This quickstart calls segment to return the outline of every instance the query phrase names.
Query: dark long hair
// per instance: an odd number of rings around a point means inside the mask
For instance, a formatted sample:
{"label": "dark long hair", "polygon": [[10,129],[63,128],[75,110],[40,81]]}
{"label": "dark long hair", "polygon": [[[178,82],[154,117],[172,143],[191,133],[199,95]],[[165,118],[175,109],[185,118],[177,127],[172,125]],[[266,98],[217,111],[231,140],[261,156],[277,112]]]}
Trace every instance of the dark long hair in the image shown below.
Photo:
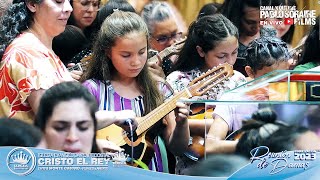
{"label": "dark long hair", "polygon": [[62,82],[62,83],[55,85],[48,89],[42,97],[40,103],[38,111],[36,115],[35,126],[39,127],[44,133],[47,122],[48,124],[48,119],[51,117],[53,112],[56,105],[63,101],[69,101],[75,99],[83,99],[87,104],[87,106],[90,110],[90,114],[93,120],[94,126],[94,130],[93,143],[91,152],[99,152],[96,142],[97,121],[94,113],[98,110],[98,106],[95,99],[86,88],[77,82]]}
{"label": "dark long hair", "polygon": [[232,24],[230,20],[229,20],[221,14],[211,15],[202,17],[191,24],[188,31],[188,35],[185,44],[181,50],[177,61],[170,71],[180,70],[181,71],[187,71],[196,68],[196,67],[201,68],[203,67],[205,63],[204,58],[200,57],[197,51],[196,47],[200,46],[205,53],[215,48],[217,44],[224,40],[226,38],[230,36],[234,36],[238,39],[239,36],[237,28]]}
{"label": "dark long hair", "polygon": [[[89,79],[95,79],[100,80],[104,82],[108,80],[112,80],[114,75],[117,71],[112,63],[111,58],[105,54],[111,54],[111,49],[115,44],[118,38],[126,35],[132,32],[140,32],[144,34],[147,40],[148,38],[148,29],[146,25],[140,16],[135,13],[131,12],[116,11],[112,14],[106,18],[99,32],[93,48],[93,60],[89,64],[88,70],[82,77],[82,81]],[[159,106],[163,101],[162,97],[158,89],[155,81],[151,77],[148,70],[147,65],[145,65],[142,70],[136,78],[141,91],[143,93],[144,99],[145,114],[149,112]]]}
{"label": "dark long hair", "polygon": [[[272,0],[271,2],[271,6],[281,6],[279,5],[286,6],[294,6],[298,7],[296,0]],[[295,28],[295,26],[293,25],[291,25],[288,31],[288,32],[285,33],[281,38],[283,41],[289,44],[291,44],[292,41]]]}
{"label": "dark long hair", "polygon": [[[21,32],[25,30],[30,26],[33,21],[33,14],[27,7],[26,2],[27,0],[13,0],[12,4],[4,15],[2,20],[2,24],[0,26],[0,59],[2,59],[4,53],[7,47]],[[38,4],[42,3],[43,0],[28,0],[29,1],[33,3]]]}
{"label": "dark long hair", "polygon": [[320,53],[319,55],[320,47],[319,26],[320,20],[319,15],[316,19],[316,23],[312,28],[309,33],[307,38],[305,41],[302,57],[302,59],[299,63],[298,61],[298,65],[304,64],[309,62],[313,62],[320,63]]}

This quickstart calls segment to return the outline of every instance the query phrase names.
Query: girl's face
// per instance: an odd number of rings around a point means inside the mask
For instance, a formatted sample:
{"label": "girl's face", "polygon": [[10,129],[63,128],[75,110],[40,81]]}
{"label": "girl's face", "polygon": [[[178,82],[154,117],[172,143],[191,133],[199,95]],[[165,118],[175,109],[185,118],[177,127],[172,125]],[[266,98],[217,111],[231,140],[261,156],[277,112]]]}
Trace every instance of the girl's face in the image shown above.
{"label": "girl's face", "polygon": [[73,0],[73,4],[72,2],[73,8],[74,10],[72,15],[75,20],[76,26],[83,30],[84,29],[92,24],[95,19],[96,18],[99,7],[99,0]]}
{"label": "girl's face", "polygon": [[238,51],[238,39],[234,36],[229,36],[217,44],[215,48],[205,53],[202,50],[198,45],[197,48],[199,55],[205,59],[205,62],[206,66],[204,70],[213,68],[214,67],[227,62],[231,65],[234,65],[235,62],[237,57]]}
{"label": "girl's face", "polygon": [[155,30],[154,31],[151,36],[150,41],[151,48],[160,52],[161,51],[167,47],[171,46],[176,40],[179,40],[182,34],[183,33],[178,32],[178,28],[175,20],[173,19],[175,18],[171,18],[164,20],[165,21],[155,23],[153,29]]}
{"label": "girl's face", "polygon": [[34,25],[32,25],[36,28],[41,27],[46,34],[47,35],[53,38],[54,37],[58,35],[64,31],[67,23],[68,18],[69,18],[72,11],[73,10],[70,4],[69,0],[44,0],[42,3],[38,4],[33,4],[30,2],[28,3],[28,7],[30,11],[34,13]]}
{"label": "girl's face", "polygon": [[72,100],[60,102],[54,108],[51,117],[49,118],[45,128],[45,137],[48,149],[53,149],[58,150],[75,153],[90,153],[93,145],[94,131],[94,125],[93,120],[90,113],[90,109],[84,99],[73,99]]}
{"label": "girl's face", "polygon": [[122,79],[133,78],[137,77],[138,75],[141,71],[146,63],[147,59],[147,38],[145,34],[140,32],[132,32],[122,37],[117,38],[115,44],[111,49],[110,60],[111,58],[112,63],[117,71],[116,77],[117,76]]}

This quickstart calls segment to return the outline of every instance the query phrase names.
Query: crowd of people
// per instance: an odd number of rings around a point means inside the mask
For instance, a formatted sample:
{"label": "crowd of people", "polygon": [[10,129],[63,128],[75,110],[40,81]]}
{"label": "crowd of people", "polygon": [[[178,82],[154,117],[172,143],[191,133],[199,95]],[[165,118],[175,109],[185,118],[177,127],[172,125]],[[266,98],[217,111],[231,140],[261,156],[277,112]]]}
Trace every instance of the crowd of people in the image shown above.
{"label": "crowd of people", "polygon": [[[5,0],[0,2],[0,119],[0,146],[16,146],[39,147],[74,153],[92,153],[121,151],[130,149],[109,140],[105,135],[97,134],[100,130],[109,131],[108,127],[116,126],[125,131],[136,131],[138,136],[142,134],[153,152],[144,162],[140,161],[142,157],[135,156],[131,157],[138,166],[155,171],[185,175],[228,176],[247,163],[250,150],[258,146],[266,145],[274,152],[286,150],[304,149],[315,150],[320,149],[320,141],[317,114],[318,106],[310,107],[306,115],[309,127],[305,127],[301,124],[290,125],[285,123],[287,119],[279,119],[273,109],[261,108],[257,103],[246,106],[235,104],[221,104],[211,107],[211,120],[202,121],[189,119],[194,110],[189,108],[192,104],[184,99],[231,101],[238,98],[246,101],[253,100],[259,96],[259,100],[267,100],[267,95],[255,94],[249,98],[238,94],[232,96],[225,92],[247,83],[275,70],[295,70],[304,71],[320,66],[319,43],[319,17],[305,38],[302,54],[295,56],[291,53],[293,48],[292,41],[295,25],[261,26],[260,21],[259,6],[297,6],[296,0],[225,0],[222,4],[212,3],[205,5],[199,12],[197,17],[187,29],[182,26],[180,13],[171,4],[164,1],[152,1],[146,4],[138,11],[127,0],[109,0],[105,3],[98,0]],[[188,90],[190,83],[221,64],[228,64],[234,67],[230,78],[220,86],[216,86],[203,95],[194,97]],[[200,161],[191,160],[186,155],[194,135],[199,135],[206,139],[204,150],[208,157]],[[239,131],[243,132],[239,139],[226,140],[226,136]],[[140,119],[145,116],[151,117],[146,122]],[[183,44],[177,50],[177,43]],[[220,169],[222,163],[227,169]],[[232,161],[239,162],[234,167]],[[157,61],[148,61],[155,57]],[[163,107],[169,104],[169,110]],[[243,88],[251,88],[249,84]],[[160,56],[165,52],[166,57]]]}

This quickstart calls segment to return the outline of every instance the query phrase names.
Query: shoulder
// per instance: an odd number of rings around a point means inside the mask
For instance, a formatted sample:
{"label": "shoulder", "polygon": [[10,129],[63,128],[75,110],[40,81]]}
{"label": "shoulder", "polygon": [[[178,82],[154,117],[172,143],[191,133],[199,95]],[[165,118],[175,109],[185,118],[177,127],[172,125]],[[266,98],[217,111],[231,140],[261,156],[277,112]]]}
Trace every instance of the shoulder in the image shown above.
{"label": "shoulder", "polygon": [[197,76],[201,74],[201,72],[197,69],[192,69],[194,70],[186,71],[175,71],[169,74],[166,79],[169,81],[172,80],[177,80],[185,78],[192,79]]}
{"label": "shoulder", "polygon": [[93,79],[89,79],[87,80],[82,83],[83,85],[84,86],[90,88],[88,87],[94,88],[98,88],[96,87],[100,86],[101,82],[100,80]]}
{"label": "shoulder", "polygon": [[17,61],[26,65],[30,63],[29,61],[30,59],[35,60],[37,59],[42,60],[45,58],[51,57],[54,59],[58,59],[58,57],[54,54],[50,53],[49,49],[44,46],[33,34],[29,33],[22,33],[14,40],[10,43],[5,52],[3,58],[6,62]]}
{"label": "shoulder", "polygon": [[243,74],[238,71],[234,70],[234,73],[232,77],[231,78],[231,79],[239,84],[242,84],[247,82],[246,78]]}

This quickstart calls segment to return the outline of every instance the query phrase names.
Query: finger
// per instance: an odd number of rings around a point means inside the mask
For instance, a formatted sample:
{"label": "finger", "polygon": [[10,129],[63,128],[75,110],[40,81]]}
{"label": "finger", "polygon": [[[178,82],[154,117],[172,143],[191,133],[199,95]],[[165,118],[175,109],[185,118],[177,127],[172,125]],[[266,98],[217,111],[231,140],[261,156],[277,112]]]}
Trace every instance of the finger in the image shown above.
{"label": "finger", "polygon": [[71,72],[70,74],[73,79],[77,81],[79,81],[81,77],[80,75],[75,74]]}
{"label": "finger", "polygon": [[67,67],[70,67],[75,66],[75,63],[69,63],[68,62]]}
{"label": "finger", "polygon": [[83,73],[82,71],[75,70],[71,71],[71,72],[77,75],[81,76]]}

